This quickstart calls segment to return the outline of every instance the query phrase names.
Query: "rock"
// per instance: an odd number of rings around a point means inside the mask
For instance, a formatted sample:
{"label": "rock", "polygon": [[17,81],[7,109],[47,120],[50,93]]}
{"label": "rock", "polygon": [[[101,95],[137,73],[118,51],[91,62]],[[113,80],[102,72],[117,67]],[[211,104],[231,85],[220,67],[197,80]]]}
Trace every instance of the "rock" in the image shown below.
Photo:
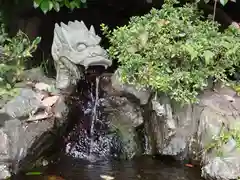
{"label": "rock", "polygon": [[117,97],[112,97],[108,99],[110,105],[107,110],[107,115],[108,113],[107,119],[109,120],[111,129],[118,132],[119,135],[123,144],[123,149],[124,157],[128,159],[130,159],[137,155],[141,154],[140,148],[139,150],[140,143],[137,139],[136,135],[136,127],[140,126],[143,122],[143,117],[142,117],[140,108],[138,108],[131,103],[125,98]]}
{"label": "rock", "polygon": [[0,163],[1,161],[0,166],[0,179],[5,179],[11,176],[9,167],[8,164],[9,166],[9,162],[8,160],[10,159],[9,155],[10,157],[9,140],[7,134],[5,133],[3,128],[1,128],[0,131]]}
{"label": "rock", "polygon": [[[0,171],[0,176],[5,173],[10,166],[10,172],[16,173],[21,170],[26,170],[33,167],[45,154],[47,150],[52,149],[54,141],[58,138],[56,134],[60,133],[60,137],[64,129],[68,113],[68,109],[65,103],[65,99],[62,95],[52,96],[47,93],[45,89],[37,88],[31,88],[26,86],[21,88],[20,94],[5,104],[3,108],[0,111],[0,161],[3,162],[0,167],[8,167]],[[53,85],[49,84],[53,80],[46,78],[38,76],[31,76],[25,80],[37,81],[39,85],[44,84],[46,88]],[[38,118],[45,113],[46,114],[45,118]],[[44,80],[42,82],[37,80]]]}
{"label": "rock", "polygon": [[9,171],[7,166],[5,165],[0,165],[0,179],[6,179],[10,177],[11,177],[11,175]]}
{"label": "rock", "polygon": [[[185,159],[187,158],[194,162],[201,162],[202,167],[202,174],[205,178],[216,179],[235,179],[240,176],[240,152],[236,149],[238,149],[237,139],[231,139],[225,144],[221,146],[217,151],[215,146],[211,151],[207,151],[207,148],[214,142],[213,138],[219,136],[223,129],[227,132],[233,131],[234,128],[239,127],[240,129],[240,97],[236,97],[234,91],[227,87],[220,88],[215,92],[207,90],[199,96],[200,102],[195,104],[182,106],[178,105],[178,103],[171,101],[167,96],[159,96],[154,98],[150,101],[148,109],[144,110],[148,112],[148,114],[144,116],[145,126],[145,131],[147,135],[149,149],[147,154],[153,154],[155,153],[174,156],[177,159]],[[218,154],[222,151],[222,155]]]}
{"label": "rock", "polygon": [[137,137],[136,128],[137,128],[143,124],[143,118],[141,110],[141,108],[132,102],[130,101],[125,97],[121,97],[119,92],[111,93],[115,90],[111,89],[114,88],[107,83],[111,83],[112,82],[107,79],[101,80],[101,84],[105,84],[102,88],[105,92],[107,94],[104,101],[102,104],[104,107],[103,111],[107,114],[107,118],[113,131],[117,131],[123,144],[123,148],[124,158],[129,159],[133,158],[135,156],[140,154],[141,153],[140,142]]}
{"label": "rock", "polygon": [[202,169],[202,176],[207,179],[217,179],[221,180],[238,179],[240,176],[240,166],[239,161],[240,163],[240,157],[238,156],[234,156],[236,157],[216,157],[205,166]]}
{"label": "rock", "polygon": [[7,103],[3,108],[6,113],[15,118],[23,118],[27,117],[32,113],[38,110],[42,105],[37,93],[32,90],[33,89],[24,88],[22,89],[21,90],[20,95],[16,97]]}
{"label": "rock", "polygon": [[112,83],[112,87],[118,91],[123,92],[126,94],[129,94],[133,96],[139,100],[141,105],[144,105],[148,103],[151,94],[148,90],[141,88],[143,89],[138,89],[133,85],[126,84],[121,82],[119,75],[120,77],[120,72],[117,70],[114,74],[111,79]]}
{"label": "rock", "polygon": [[[5,122],[4,130],[9,138],[10,150],[10,160],[14,162],[13,165],[13,171],[16,172],[20,170],[32,168],[37,160],[43,156],[45,152],[51,148],[57,137],[56,135],[59,129],[63,128],[64,118],[66,121],[66,115],[61,117],[61,121],[55,122],[59,119],[53,117],[49,119],[36,122],[29,123],[25,121],[21,122],[21,121],[17,119],[13,120],[9,120]],[[60,111],[56,113],[63,114]],[[66,113],[66,108],[65,111],[64,113]]]}
{"label": "rock", "polygon": [[53,85],[55,84],[55,80],[50,78],[46,77],[42,69],[40,68],[33,68],[31,69],[25,70],[23,74],[22,73],[22,78],[24,82],[30,81],[34,81],[44,83],[49,85]]}

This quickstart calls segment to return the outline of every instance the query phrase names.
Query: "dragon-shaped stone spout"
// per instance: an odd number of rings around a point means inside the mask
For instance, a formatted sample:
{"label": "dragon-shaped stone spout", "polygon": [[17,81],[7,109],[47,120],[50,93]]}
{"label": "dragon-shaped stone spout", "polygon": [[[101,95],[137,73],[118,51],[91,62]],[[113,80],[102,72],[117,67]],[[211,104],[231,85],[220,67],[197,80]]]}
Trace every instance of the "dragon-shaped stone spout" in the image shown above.
{"label": "dragon-shaped stone spout", "polygon": [[82,75],[79,66],[83,66],[86,70],[90,66],[103,66],[106,68],[112,64],[112,61],[108,59],[107,52],[99,45],[101,38],[96,34],[93,26],[91,26],[89,30],[85,25],[83,21],[80,22],[76,20],[73,22],[69,21],[67,25],[61,22],[60,26],[56,23],[55,25],[53,42],[52,47],[52,56],[54,60],[56,71],[57,71],[56,86],[58,89],[65,90],[75,85]]}

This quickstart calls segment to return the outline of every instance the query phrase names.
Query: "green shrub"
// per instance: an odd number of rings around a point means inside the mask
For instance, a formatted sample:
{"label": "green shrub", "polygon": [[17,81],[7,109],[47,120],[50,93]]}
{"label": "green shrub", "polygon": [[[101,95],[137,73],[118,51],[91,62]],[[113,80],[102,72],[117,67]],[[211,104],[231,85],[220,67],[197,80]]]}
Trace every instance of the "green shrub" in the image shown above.
{"label": "green shrub", "polygon": [[45,13],[52,10],[53,9],[58,12],[58,10],[59,12],[61,7],[65,6],[70,9],[72,10],[76,8],[85,7],[86,5],[86,0],[33,0],[34,6],[36,8],[40,7],[41,10]]}
{"label": "green shrub", "polygon": [[106,36],[109,38],[111,45],[108,51],[111,58],[118,60],[121,64],[119,68],[121,75],[121,81],[143,87],[150,88],[152,91],[157,92],[165,93],[174,100],[184,103],[191,103],[196,102],[198,93],[209,85],[207,79],[212,78],[225,82],[227,80],[226,73],[234,73],[234,67],[239,67],[240,55],[240,30],[230,27],[223,32],[219,32],[219,24],[210,20],[204,20],[201,13],[198,11],[196,6],[192,4],[188,4],[182,7],[174,7],[168,4],[164,4],[161,10],[152,9],[148,14],[138,17],[132,17],[128,25],[116,28],[112,32],[103,23],[102,29]]}
{"label": "green shrub", "polygon": [[40,38],[36,38],[32,43],[28,38],[27,35],[20,31],[17,33],[15,37],[11,38],[10,39],[5,31],[5,29],[4,24],[1,24],[0,31],[0,98],[8,96],[12,96],[15,92],[14,85],[22,80],[21,77],[22,74],[25,69],[25,64],[30,57],[32,57],[31,53],[36,50],[37,46],[40,41]]}

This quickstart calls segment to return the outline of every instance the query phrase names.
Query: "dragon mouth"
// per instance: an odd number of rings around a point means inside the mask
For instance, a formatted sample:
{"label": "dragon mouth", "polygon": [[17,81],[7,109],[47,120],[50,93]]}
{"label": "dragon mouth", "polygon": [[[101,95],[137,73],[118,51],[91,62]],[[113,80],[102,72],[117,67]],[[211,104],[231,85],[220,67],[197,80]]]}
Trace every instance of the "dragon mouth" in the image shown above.
{"label": "dragon mouth", "polygon": [[93,57],[89,57],[85,59],[82,63],[82,65],[86,68],[87,68],[91,66],[101,66],[105,67],[106,70],[109,66],[113,65],[112,64],[112,61],[106,58],[107,57],[100,56],[97,56]]}

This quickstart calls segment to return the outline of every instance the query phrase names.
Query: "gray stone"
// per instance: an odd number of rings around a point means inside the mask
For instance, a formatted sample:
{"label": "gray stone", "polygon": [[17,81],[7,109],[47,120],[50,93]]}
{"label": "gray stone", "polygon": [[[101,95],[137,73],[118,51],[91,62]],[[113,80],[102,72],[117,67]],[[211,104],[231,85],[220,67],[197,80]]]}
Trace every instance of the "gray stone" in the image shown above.
{"label": "gray stone", "polygon": [[6,179],[10,177],[11,177],[11,175],[9,171],[7,166],[5,165],[0,165],[0,179]]}
{"label": "gray stone", "polygon": [[15,118],[18,118],[27,117],[31,114],[39,109],[42,105],[40,100],[39,97],[36,92],[35,93],[32,89],[24,88],[22,89],[21,90],[20,95],[16,97],[7,103],[3,108],[6,113]]}
{"label": "gray stone", "polygon": [[96,34],[93,26],[91,26],[89,30],[82,21],[80,22],[76,20],[73,22],[69,21],[67,25],[63,23],[60,23],[60,27],[58,24],[55,24],[53,44],[52,45],[52,56],[55,62],[55,67],[57,72],[56,83],[56,87],[60,89],[65,90],[72,89],[72,86],[76,85],[77,81],[82,77],[82,73],[78,65],[81,65],[86,68],[90,66],[103,66],[106,68],[112,64],[112,63],[108,58],[106,51],[98,45],[102,39],[98,36]]}
{"label": "gray stone", "polygon": [[0,158],[1,160],[8,159],[9,159],[9,147],[8,143],[9,143],[7,134],[4,132],[3,131],[2,127],[0,130]]}
{"label": "gray stone", "polygon": [[[39,159],[41,159],[45,152],[51,148],[57,137],[56,134],[61,131],[59,130],[64,127],[66,117],[68,113],[66,109],[61,108],[55,111],[56,113],[61,114],[61,117],[53,117],[49,119],[36,122],[29,123],[25,121],[21,121],[17,119],[5,121],[4,131],[7,135],[9,140],[9,152],[10,150],[9,157],[10,155],[9,161],[13,162],[12,167],[12,171],[16,173],[20,170],[24,170],[32,168]],[[60,110],[64,110],[64,112],[60,112]],[[64,104],[64,101],[60,102]]]}
{"label": "gray stone", "polygon": [[101,102],[104,107],[104,111],[107,115],[107,118],[113,131],[117,130],[120,136],[121,140],[123,144],[123,149],[125,158],[130,159],[135,156],[140,154],[141,153],[140,144],[140,140],[139,142],[137,137],[136,130],[136,129],[144,123],[141,108],[136,104],[130,101],[125,97],[122,97],[120,92],[118,92],[112,87],[111,80],[111,76],[107,77],[105,77],[100,83],[102,89],[105,93],[107,97],[104,97],[104,101]]}
{"label": "gray stone", "polygon": [[131,159],[132,158],[140,153],[139,144],[136,137],[136,128],[142,124],[143,123],[143,119],[140,108],[128,101],[127,98],[121,97],[110,97],[108,100],[109,105],[107,110],[108,114],[108,119],[110,123],[110,125],[113,130],[117,130],[117,132],[119,132],[123,145],[123,150],[127,159]]}
{"label": "gray stone", "polygon": [[50,85],[50,84],[54,85],[55,81],[54,79],[46,77],[46,76],[41,68],[34,68],[26,70],[25,70],[23,74],[22,73],[22,78],[24,82],[30,81],[31,83],[31,81],[42,82]]}
{"label": "gray stone", "polygon": [[[43,107],[42,98],[45,97],[46,93],[37,89],[26,87],[26,82],[23,82],[20,93],[19,95],[6,103],[0,111],[0,127],[1,125],[0,134],[0,161],[2,162],[0,167],[5,167],[0,170],[0,179],[8,171],[8,167],[12,167],[11,172],[16,173],[20,170],[26,170],[33,167],[44,155],[47,150],[51,148],[57,137],[56,135],[65,132],[60,130],[65,129],[66,119],[68,112],[68,108],[66,105],[64,96],[58,95],[60,96],[56,103],[51,107]],[[40,69],[33,69],[27,71],[25,75],[23,75],[25,81],[31,81],[44,82],[50,85],[55,81],[45,77]],[[43,120],[39,121],[38,120],[29,122],[29,116],[33,115],[41,109],[52,115]]]}
{"label": "gray stone", "polygon": [[234,156],[232,157],[216,157],[212,160],[205,166],[202,169],[202,176],[207,179],[211,179],[226,180],[238,179],[240,176],[240,157],[238,156]]}
{"label": "gray stone", "polygon": [[[236,141],[233,139],[229,139],[228,143],[222,146],[220,150],[213,149],[210,151],[205,150],[212,143],[214,137],[218,137],[223,129],[230,131],[235,128],[240,126],[240,97],[235,96],[235,93],[228,87],[219,88],[216,92],[207,90],[199,96],[200,102],[196,104],[181,106],[177,103],[172,101],[166,96],[159,96],[154,98],[148,111],[151,113],[146,117],[150,120],[145,119],[145,127],[148,140],[148,145],[150,148],[149,154],[156,153],[173,156],[178,159],[190,158],[194,162],[201,162],[202,167],[202,175],[207,178],[214,179],[235,179],[240,176],[240,153],[237,147]],[[221,151],[223,155],[219,155],[218,151]]]}
{"label": "gray stone", "polygon": [[136,86],[124,83],[121,82],[120,77],[120,72],[117,70],[112,77],[112,80],[111,78],[113,88],[117,90],[118,91],[126,93],[126,94],[130,94],[134,96],[139,100],[141,105],[144,105],[148,103],[151,93],[147,89],[141,88],[136,88]]}

